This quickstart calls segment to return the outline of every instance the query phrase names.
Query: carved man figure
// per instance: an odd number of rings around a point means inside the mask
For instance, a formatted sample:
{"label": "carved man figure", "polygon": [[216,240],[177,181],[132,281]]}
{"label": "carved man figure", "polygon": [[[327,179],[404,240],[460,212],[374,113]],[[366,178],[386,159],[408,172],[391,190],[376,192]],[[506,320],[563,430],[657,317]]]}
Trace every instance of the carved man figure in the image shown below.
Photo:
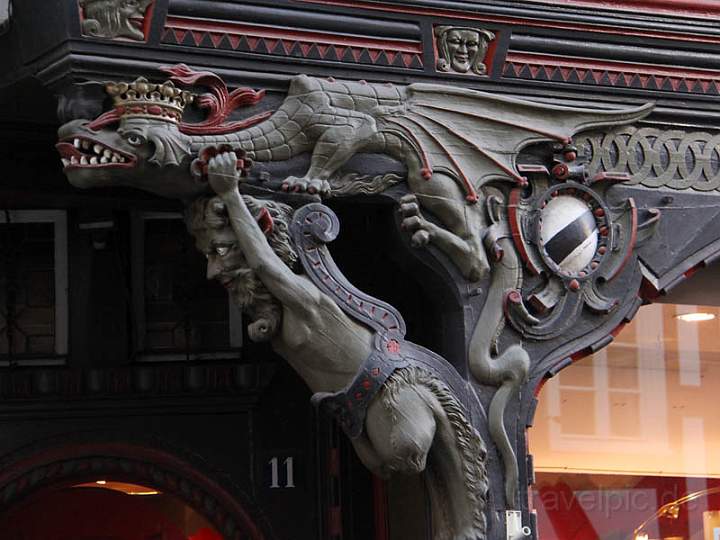
{"label": "carved man figure", "polygon": [[495,37],[494,33],[486,30],[464,27],[440,26],[434,29],[437,41],[438,61],[438,69],[445,72],[452,71],[459,73],[466,73],[470,71],[477,74],[485,74],[487,70],[484,60],[489,44]]}
{"label": "carved man figure", "polygon": [[80,6],[83,10],[84,19],[82,23],[83,34],[95,37],[110,38],[124,37],[140,41],[145,39],[142,26],[147,9],[153,0],[80,0]]}
{"label": "carved man figure", "polygon": [[[196,239],[197,246],[208,258],[208,278],[218,280],[251,319],[249,334],[252,339],[269,341],[275,351],[288,361],[318,397],[344,395],[373,357],[378,371],[385,369],[376,333],[347,314],[330,295],[318,288],[306,273],[299,272],[297,247],[288,231],[291,209],[286,205],[239,195],[238,186],[237,157],[232,151],[211,157],[208,164],[208,180],[218,197],[197,199],[190,207],[190,228]],[[463,407],[446,385],[429,371],[406,361],[400,369],[393,369],[364,409],[359,430],[346,429],[360,458],[369,469],[383,476],[393,473],[420,473],[430,466],[434,471],[427,477],[433,512],[436,539],[473,539],[485,537],[484,507],[487,488],[484,465],[485,450],[483,442],[466,417]],[[423,352],[420,347],[408,344],[406,350]],[[393,351],[406,346],[396,341]]]}

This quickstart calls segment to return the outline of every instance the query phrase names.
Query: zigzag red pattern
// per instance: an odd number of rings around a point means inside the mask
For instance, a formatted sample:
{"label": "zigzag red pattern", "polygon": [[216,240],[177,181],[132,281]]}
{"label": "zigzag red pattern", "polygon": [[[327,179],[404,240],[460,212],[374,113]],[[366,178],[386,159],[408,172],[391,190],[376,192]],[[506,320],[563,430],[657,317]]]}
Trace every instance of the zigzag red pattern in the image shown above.
{"label": "zigzag red pattern", "polygon": [[423,68],[422,44],[418,41],[365,37],[349,36],[301,30],[293,30],[277,27],[220,21],[199,20],[181,17],[168,17],[162,36],[162,44],[215,49],[312,60],[375,65],[419,70]]}
{"label": "zigzag red pattern", "polygon": [[527,80],[614,87],[708,95],[720,95],[720,71],[672,67],[668,66],[599,61],[592,59],[560,57],[528,53],[508,53],[503,71],[503,77]]}

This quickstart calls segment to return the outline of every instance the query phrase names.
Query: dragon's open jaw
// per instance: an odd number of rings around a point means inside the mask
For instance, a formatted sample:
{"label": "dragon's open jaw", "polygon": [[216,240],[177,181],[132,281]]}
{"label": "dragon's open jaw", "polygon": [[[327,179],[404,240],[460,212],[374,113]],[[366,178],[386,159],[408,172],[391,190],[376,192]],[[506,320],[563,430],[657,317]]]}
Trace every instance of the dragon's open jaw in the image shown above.
{"label": "dragon's open jaw", "polygon": [[135,166],[136,157],[129,154],[112,148],[98,141],[81,136],[64,139],[55,146],[60,154],[64,169],[67,170],[75,168],[130,168]]}

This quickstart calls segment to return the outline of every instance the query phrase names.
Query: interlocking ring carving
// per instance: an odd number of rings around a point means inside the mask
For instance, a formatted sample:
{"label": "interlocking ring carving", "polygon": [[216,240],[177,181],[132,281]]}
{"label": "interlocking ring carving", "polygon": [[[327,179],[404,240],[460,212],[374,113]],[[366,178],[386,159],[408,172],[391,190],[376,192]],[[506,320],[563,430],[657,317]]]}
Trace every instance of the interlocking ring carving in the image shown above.
{"label": "interlocking ring carving", "polygon": [[631,176],[630,184],[638,184],[650,187],[664,187],[679,190],[691,189],[699,191],[720,190],[720,133],[696,132],[688,132],[680,130],[665,130],[649,127],[622,126],[604,134],[582,134],[577,137],[577,143],[582,155],[588,159],[587,168],[591,176],[602,171],[625,172]]}

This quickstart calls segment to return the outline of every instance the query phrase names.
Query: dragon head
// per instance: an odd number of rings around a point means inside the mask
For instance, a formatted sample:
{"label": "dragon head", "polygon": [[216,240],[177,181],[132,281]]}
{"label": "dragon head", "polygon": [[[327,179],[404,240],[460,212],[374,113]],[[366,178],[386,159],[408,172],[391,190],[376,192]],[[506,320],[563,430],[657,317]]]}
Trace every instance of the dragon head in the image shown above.
{"label": "dragon head", "polygon": [[187,198],[204,191],[205,187],[192,179],[189,172],[192,155],[190,137],[180,132],[178,125],[185,105],[194,99],[192,95],[177,88],[170,82],[154,85],[142,77],[131,83],[109,83],[105,88],[115,101],[115,108],[92,121],[74,120],[62,126],[59,131],[59,141],[56,146],[61,157],[65,173],[72,185],[83,188],[110,186],[132,186],[165,196]]}
{"label": "dragon head", "polygon": [[[80,188],[124,186],[137,188],[167,197],[188,200],[208,191],[207,185],[197,174],[193,174],[191,165],[207,138],[209,144],[217,141],[217,135],[236,132],[265,119],[269,113],[263,113],[241,121],[226,122],[229,114],[238,107],[257,103],[265,93],[242,87],[229,93],[223,81],[215,74],[208,72],[196,72],[181,64],[176,66],[160,68],[172,75],[172,80],[157,84],[141,77],[130,83],[106,83],[105,90],[114,100],[114,108],[92,121],[74,120],[63,125],[59,130],[59,141],[56,146],[62,160],[64,171],[71,184]],[[199,107],[210,110],[208,119],[196,124],[188,124],[181,121],[185,107],[196,101]],[[198,96],[177,88],[173,81],[185,84],[199,84],[209,88],[211,93]]]}

